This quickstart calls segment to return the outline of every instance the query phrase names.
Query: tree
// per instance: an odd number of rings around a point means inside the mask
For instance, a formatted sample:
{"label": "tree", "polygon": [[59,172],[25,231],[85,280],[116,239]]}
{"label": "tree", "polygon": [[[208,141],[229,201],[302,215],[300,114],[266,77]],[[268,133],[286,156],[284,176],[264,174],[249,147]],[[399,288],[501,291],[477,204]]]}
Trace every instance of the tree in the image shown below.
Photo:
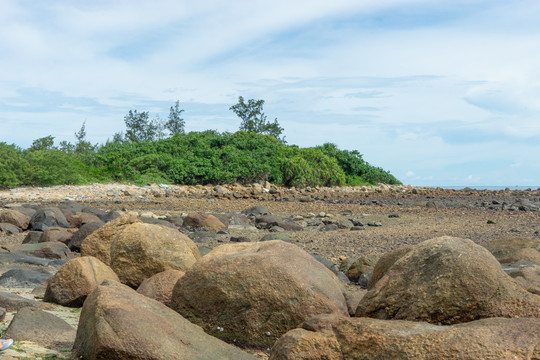
{"label": "tree", "polygon": [[126,134],[125,136],[127,141],[136,142],[144,141],[149,140],[154,140],[157,134],[158,127],[156,123],[149,120],[149,112],[140,112],[130,110],[128,114],[124,118],[126,126]]}
{"label": "tree", "polygon": [[54,149],[54,137],[50,135],[45,137],[39,138],[33,141],[32,146],[28,149],[29,151],[50,150]]}
{"label": "tree", "polygon": [[85,154],[89,152],[94,150],[95,147],[88,141],[86,139],[86,132],[85,127],[86,121],[84,121],[79,131],[75,133],[75,136],[77,140],[77,142],[75,146],[75,153],[80,154]]}
{"label": "tree", "polygon": [[279,138],[284,129],[280,127],[279,123],[277,122],[277,118],[272,122],[266,121],[267,117],[263,111],[264,100],[259,100],[249,99],[246,105],[243,97],[239,95],[238,103],[230,108],[242,121],[239,130],[249,132],[274,136],[282,142],[284,142],[284,138]]}
{"label": "tree", "polygon": [[182,134],[186,131],[184,129],[185,123],[184,119],[180,117],[182,112],[185,110],[179,108],[179,101],[176,101],[175,106],[170,106],[170,113],[168,117],[168,120],[165,124],[165,128],[171,133],[171,137],[177,134]]}

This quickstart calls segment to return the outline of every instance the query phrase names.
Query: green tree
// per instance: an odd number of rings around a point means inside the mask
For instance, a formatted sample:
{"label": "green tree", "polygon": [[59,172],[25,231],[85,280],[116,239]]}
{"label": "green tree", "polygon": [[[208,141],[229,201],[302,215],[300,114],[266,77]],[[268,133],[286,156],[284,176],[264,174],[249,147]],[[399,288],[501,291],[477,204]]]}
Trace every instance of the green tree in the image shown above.
{"label": "green tree", "polygon": [[177,134],[181,134],[185,133],[184,126],[185,128],[185,122],[181,115],[184,110],[179,108],[179,101],[176,101],[175,105],[170,107],[170,112],[168,117],[168,121],[165,124],[165,128],[171,133],[171,137]]}
{"label": "green tree", "polygon": [[80,154],[86,154],[95,150],[95,148],[90,142],[86,140],[86,130],[85,128],[86,120],[82,125],[79,131],[75,133],[75,136],[77,140],[77,142],[75,146],[75,153]]}
{"label": "green tree", "polygon": [[230,108],[242,121],[239,129],[240,131],[253,132],[259,134],[270,135],[280,140],[280,142],[284,142],[284,138],[279,138],[284,129],[280,127],[279,123],[277,122],[277,118],[272,122],[267,121],[267,117],[263,111],[264,100],[259,100],[249,99],[246,104],[243,97],[239,95],[238,103]]}
{"label": "green tree", "polygon": [[137,142],[149,140],[154,140],[157,134],[158,130],[158,125],[153,121],[149,120],[149,112],[139,112],[130,110],[128,114],[124,118],[126,126],[126,140],[132,142]]}
{"label": "green tree", "polygon": [[50,150],[54,149],[54,137],[50,135],[45,137],[39,138],[33,141],[32,146],[28,149],[29,151]]}

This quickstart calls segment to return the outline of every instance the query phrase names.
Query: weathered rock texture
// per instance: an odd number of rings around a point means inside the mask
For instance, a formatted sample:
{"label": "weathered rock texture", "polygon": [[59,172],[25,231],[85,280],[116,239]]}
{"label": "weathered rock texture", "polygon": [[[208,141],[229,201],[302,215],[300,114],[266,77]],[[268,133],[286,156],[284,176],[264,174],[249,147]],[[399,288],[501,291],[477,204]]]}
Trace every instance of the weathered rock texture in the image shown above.
{"label": "weathered rock texture", "polygon": [[485,359],[540,359],[540,319],[516,319],[496,318],[486,319],[450,326],[439,326],[426,323],[405,321],[391,321],[366,318],[344,318],[322,315],[306,321],[301,328],[290,331],[278,340],[272,350],[270,360],[295,360],[306,359],[352,360],[391,359],[437,360],[456,359],[470,360]]}
{"label": "weathered rock texture", "polygon": [[198,249],[193,241],[177,230],[165,226],[142,223],[135,223],[125,227],[113,240],[111,246],[111,267],[117,274],[121,282],[135,288],[139,286],[143,280],[165,270],[174,269],[186,272],[200,257]]}
{"label": "weathered rock texture", "polygon": [[72,259],[61,267],[56,274],[49,279],[45,293],[44,300],[66,306],[75,307],[80,307],[88,295],[103,281],[107,279],[119,281],[118,277],[111,268],[96,258],[88,256]]}
{"label": "weathered rock texture", "polygon": [[207,332],[225,340],[234,341],[244,346],[271,346],[278,337],[312,316],[323,313],[339,313],[347,316],[347,308],[341,289],[341,284],[334,274],[302,249],[294,245],[277,240],[257,243],[241,243],[225,245],[215,249],[200,260],[179,280],[174,288],[171,307],[194,323],[202,326]]}
{"label": "weathered rock texture", "polygon": [[186,273],[178,270],[171,269],[156,274],[151,277],[144,280],[138,288],[137,292],[143,295],[147,296],[164,304],[165,305],[169,306],[171,299],[173,289],[177,281]]}
{"label": "weathered rock texture", "polygon": [[87,359],[126,359],[163,360],[232,359],[245,360],[254,358],[238,349],[206,334],[201,328],[191,323],[175,312],[161,303],[140,294],[126,286],[116,282],[107,281],[99,287],[87,298],[82,309],[76,338],[73,349],[73,357]]}
{"label": "weathered rock texture", "polygon": [[495,258],[485,249],[469,240],[449,237],[442,237],[422,242],[415,246],[392,264],[383,276],[361,300],[356,312],[356,316],[364,316],[382,319],[395,319],[421,321],[446,324],[460,323],[488,317],[540,317],[540,297],[527,292],[505,273]]}

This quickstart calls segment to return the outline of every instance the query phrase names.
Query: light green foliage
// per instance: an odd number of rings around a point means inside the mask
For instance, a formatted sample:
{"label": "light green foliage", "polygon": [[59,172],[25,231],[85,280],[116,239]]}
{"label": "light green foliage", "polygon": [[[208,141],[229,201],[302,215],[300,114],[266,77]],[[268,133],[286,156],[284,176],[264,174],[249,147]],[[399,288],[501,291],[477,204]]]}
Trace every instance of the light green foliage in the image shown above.
{"label": "light green foliage", "polygon": [[175,105],[170,107],[170,112],[168,117],[168,121],[165,124],[165,128],[170,132],[171,136],[178,134],[182,134],[186,131],[184,130],[185,122],[181,115],[184,110],[180,108],[179,101],[176,101]]}
{"label": "light green foliage", "polygon": [[50,150],[54,148],[54,137],[50,135],[45,137],[39,138],[33,141],[32,146],[27,150],[30,151],[39,151]]}
{"label": "light green foliage", "polygon": [[139,112],[136,110],[129,110],[128,114],[124,117],[124,121],[126,126],[126,130],[125,139],[131,142],[137,142],[155,139],[158,131],[158,125],[153,121],[149,120],[149,112]]}
{"label": "light green foliage", "polygon": [[284,129],[280,127],[279,123],[277,122],[277,118],[272,122],[266,121],[267,117],[263,111],[264,100],[259,100],[249,99],[247,103],[245,103],[244,99],[241,95],[238,99],[238,103],[230,108],[242,121],[239,129],[240,131],[253,132],[259,134],[271,135],[284,143],[284,139],[280,137]]}
{"label": "light green foliage", "polygon": [[29,172],[28,163],[24,157],[22,151],[14,145],[8,145],[2,141],[0,144],[0,187],[13,187],[24,184]]}

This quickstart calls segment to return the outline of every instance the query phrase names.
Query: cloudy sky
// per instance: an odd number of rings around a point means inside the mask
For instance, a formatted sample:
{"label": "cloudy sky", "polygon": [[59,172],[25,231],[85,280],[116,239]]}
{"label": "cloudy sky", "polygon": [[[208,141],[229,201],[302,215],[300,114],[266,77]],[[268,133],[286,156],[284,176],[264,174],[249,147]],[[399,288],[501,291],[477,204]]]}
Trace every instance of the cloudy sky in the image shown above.
{"label": "cloudy sky", "polygon": [[209,0],[49,1],[0,0],[0,142],[14,143],[26,149],[37,138],[53,134],[58,144],[59,140],[75,141],[74,134],[86,120],[87,139],[100,144],[125,127],[123,117],[131,108],[165,118],[171,105],[179,99],[188,131],[215,130],[236,132],[241,121],[228,109],[240,97],[265,100],[265,111],[269,119],[278,118],[288,143],[306,147],[331,142],[343,149],[360,151],[369,163],[385,168],[408,185],[465,185],[540,186],[540,2],[536,0],[273,0],[227,1]]}

